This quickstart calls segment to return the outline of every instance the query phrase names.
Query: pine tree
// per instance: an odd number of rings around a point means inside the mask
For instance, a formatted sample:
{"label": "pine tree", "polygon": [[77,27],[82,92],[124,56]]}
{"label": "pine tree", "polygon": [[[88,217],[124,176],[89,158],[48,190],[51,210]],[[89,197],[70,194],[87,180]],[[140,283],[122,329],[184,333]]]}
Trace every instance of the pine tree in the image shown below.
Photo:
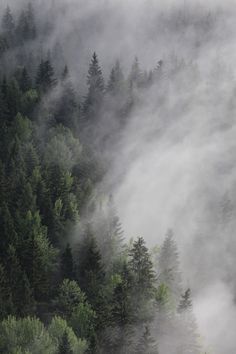
{"label": "pine tree", "polygon": [[12,299],[11,289],[8,282],[7,275],[7,274],[4,267],[0,264],[0,320],[1,320],[6,317],[13,312],[13,308]]}
{"label": "pine tree", "polygon": [[72,351],[68,336],[67,332],[65,331],[62,338],[61,339],[58,350],[58,354],[73,354],[73,351]]}
{"label": "pine tree", "polygon": [[120,64],[120,63],[117,59],[115,66],[112,68],[108,83],[107,88],[107,92],[112,95],[115,95],[120,94],[123,92],[124,88],[124,77]]}
{"label": "pine tree", "polygon": [[124,264],[122,268],[121,276],[121,280],[116,286],[113,293],[112,302],[111,321],[113,325],[123,327],[133,322],[134,316],[132,303],[133,299],[132,300],[133,277],[127,265],[128,264]]}
{"label": "pine tree", "polygon": [[62,254],[61,259],[61,274],[63,279],[68,279],[73,280],[75,276],[74,269],[74,264],[73,260],[72,251],[70,246],[69,243],[68,243],[65,250]]}
{"label": "pine tree", "polygon": [[29,3],[26,10],[27,24],[28,28],[27,39],[28,39],[32,40],[36,38],[36,30],[35,19],[33,7],[31,3]]}
{"label": "pine tree", "polygon": [[178,310],[179,314],[177,325],[176,335],[179,340],[179,344],[176,347],[176,352],[180,354],[186,354],[190,353],[195,354],[201,354],[201,347],[199,341],[199,337],[197,325],[195,317],[192,308],[191,293],[189,288],[182,297],[179,306]]}
{"label": "pine tree", "polygon": [[149,326],[145,326],[144,332],[137,346],[136,353],[139,354],[158,354],[158,347],[156,342],[151,335],[150,331]]}
{"label": "pine tree", "polygon": [[17,28],[17,33],[18,39],[21,43],[28,40],[32,40],[36,38],[36,27],[34,17],[34,13],[33,8],[31,3],[29,3],[26,9],[21,12],[18,23]]}
{"label": "pine tree", "polygon": [[137,57],[136,56],[132,65],[131,70],[129,77],[129,80],[132,86],[134,86],[138,87],[142,85],[143,79],[143,74],[140,68],[139,61]]}
{"label": "pine tree", "polygon": [[15,246],[16,246],[18,238],[18,236],[16,232],[14,222],[8,206],[4,201],[0,207],[0,239],[1,243],[0,254],[0,258],[3,259],[9,247],[10,242],[11,243]]}
{"label": "pine tree", "polygon": [[129,253],[130,259],[129,264],[130,268],[134,275],[134,279],[135,283],[136,291],[145,293],[150,295],[151,290],[153,289],[155,278],[152,261],[147,248],[144,240],[141,236],[137,241],[135,241],[132,248]]}
{"label": "pine tree", "polygon": [[182,296],[181,294],[181,298],[178,309],[179,313],[180,313],[191,308],[192,308],[191,294],[191,290],[189,289],[188,288]]}
{"label": "pine tree", "polygon": [[2,27],[3,33],[6,39],[9,46],[11,46],[14,42],[14,37],[15,25],[14,20],[12,15],[11,10],[9,6],[8,5],[3,16],[2,21]]}
{"label": "pine tree", "polygon": [[44,93],[51,89],[55,86],[57,81],[56,80],[54,76],[54,70],[51,64],[51,62],[49,58],[46,60],[41,60],[41,62],[39,65],[37,72],[36,81],[36,85],[39,90]]}
{"label": "pine tree", "polygon": [[75,91],[69,75],[69,71],[67,66],[66,65],[62,74],[61,89],[61,93],[57,103],[56,104],[55,115],[55,119],[57,123],[58,124],[62,124],[66,127],[72,129],[76,128],[76,114],[78,106]]}
{"label": "pine tree", "polygon": [[19,84],[20,88],[22,91],[24,93],[29,90],[30,90],[31,86],[31,81],[27,71],[26,67],[24,67],[21,74]]}
{"label": "pine tree", "polygon": [[178,306],[179,301],[182,291],[182,285],[181,274],[179,268],[179,257],[177,247],[175,242],[173,238],[173,234],[172,230],[169,230],[163,244],[161,248],[158,265],[159,279],[158,277],[160,283],[163,283],[167,286],[172,297],[173,302],[175,306]]}
{"label": "pine tree", "polygon": [[87,230],[85,243],[83,248],[84,258],[82,264],[80,264],[80,278],[82,290],[85,290],[89,302],[93,305],[97,304],[96,303],[99,299],[100,286],[104,284],[105,275],[102,262],[101,255],[98,249],[95,239],[90,230],[90,226],[88,225]]}
{"label": "pine tree", "polygon": [[90,64],[87,77],[88,93],[85,99],[84,105],[83,106],[83,110],[85,115],[88,120],[94,120],[96,115],[97,118],[103,100],[104,94],[104,81],[101,68],[100,68],[98,60],[97,55],[98,54],[94,53]]}

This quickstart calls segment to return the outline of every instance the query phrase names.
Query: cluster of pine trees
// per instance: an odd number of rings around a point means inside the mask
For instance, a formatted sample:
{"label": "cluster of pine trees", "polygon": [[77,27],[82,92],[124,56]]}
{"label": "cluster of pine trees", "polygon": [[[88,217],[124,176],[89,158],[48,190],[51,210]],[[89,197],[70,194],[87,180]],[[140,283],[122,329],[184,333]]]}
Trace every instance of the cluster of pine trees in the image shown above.
{"label": "cluster of pine trees", "polygon": [[58,353],[84,353],[197,354],[201,353],[195,320],[193,315],[190,290],[183,291],[178,255],[172,232],[168,233],[161,248],[150,253],[142,237],[125,244],[122,229],[111,196],[97,187],[109,167],[109,162],[102,158],[104,151],[125,127],[131,111],[135,105],[137,91],[146,89],[163,76],[163,62],[159,61],[156,68],[149,73],[141,70],[136,58],[129,75],[126,79],[118,61],[114,66],[106,85],[97,55],[93,54],[89,67],[87,79],[88,90],[85,98],[81,100],[72,82],[67,65],[59,74],[53,64],[54,56],[49,53],[33,61],[30,51],[33,43],[37,42],[38,31],[32,6],[28,5],[15,20],[8,6],[2,18],[0,40],[0,56],[1,66],[8,69],[0,72],[0,243],[0,353]]}

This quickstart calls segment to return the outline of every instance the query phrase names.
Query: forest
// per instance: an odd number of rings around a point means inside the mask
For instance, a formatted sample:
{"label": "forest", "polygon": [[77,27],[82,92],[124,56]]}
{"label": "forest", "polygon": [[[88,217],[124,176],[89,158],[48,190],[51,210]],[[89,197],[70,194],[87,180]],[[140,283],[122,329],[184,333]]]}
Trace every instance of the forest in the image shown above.
{"label": "forest", "polygon": [[[50,44],[53,31],[53,21],[50,13],[44,18],[35,10],[35,3],[25,3],[21,6],[12,7],[5,3],[1,13],[0,50],[0,287],[0,354],[80,354],[84,353],[135,354],[200,354],[211,353],[205,346],[195,315],[191,289],[182,273],[182,267],[175,232],[167,224],[162,243],[149,244],[141,234],[127,235],[120,220],[112,191],[122,178],[125,167],[120,165],[119,175],[115,182],[107,177],[114,165],[114,160],[119,159],[116,148],[121,144],[135,112],[140,111],[150,93],[156,91],[159,106],[164,105],[169,91],[186,85],[185,77],[196,83],[200,81],[200,74],[195,64],[172,55],[170,59],[159,57],[151,69],[144,70],[136,56],[128,69],[124,69],[119,59],[105,67],[94,48],[90,48],[90,58],[85,65],[86,69],[79,81],[68,64],[66,54],[60,41]],[[207,14],[194,26],[208,33],[215,24],[213,19]],[[220,205],[222,218],[226,218],[232,210],[228,198],[224,197]],[[165,124],[171,124],[170,110],[160,128],[165,130]],[[182,110],[188,109],[188,102],[183,101]],[[216,78],[211,76],[209,85],[214,85]],[[187,26],[183,17],[178,26]]]}

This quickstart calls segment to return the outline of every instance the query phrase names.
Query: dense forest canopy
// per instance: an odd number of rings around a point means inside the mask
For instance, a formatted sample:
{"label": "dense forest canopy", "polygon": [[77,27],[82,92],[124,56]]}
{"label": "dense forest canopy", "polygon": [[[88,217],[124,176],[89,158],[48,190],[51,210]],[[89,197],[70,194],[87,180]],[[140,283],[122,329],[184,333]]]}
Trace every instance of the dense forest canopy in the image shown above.
{"label": "dense forest canopy", "polygon": [[164,4],[153,1],[84,1],[12,1],[0,3],[0,298],[0,353],[13,354],[53,353],[176,354],[235,354],[234,332],[236,315],[235,246],[234,238],[236,201],[235,147],[235,93],[233,32],[235,15],[230,2],[224,7],[209,3],[208,9],[202,2],[169,1]]}

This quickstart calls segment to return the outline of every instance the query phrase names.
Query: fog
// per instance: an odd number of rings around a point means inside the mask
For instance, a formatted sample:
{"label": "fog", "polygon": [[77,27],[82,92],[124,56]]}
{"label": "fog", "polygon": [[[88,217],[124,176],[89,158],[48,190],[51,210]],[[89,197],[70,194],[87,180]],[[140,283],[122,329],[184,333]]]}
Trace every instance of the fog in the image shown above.
{"label": "fog", "polygon": [[[48,45],[50,49],[60,40],[66,60],[71,70],[71,75],[76,84],[84,86],[89,61],[93,51],[97,51],[106,79],[116,59],[120,59],[124,72],[128,72],[136,54],[144,71],[154,68],[159,60],[164,60],[162,82],[156,82],[148,91],[136,93],[137,104],[131,115],[128,125],[111,152],[113,163],[104,181],[112,190],[127,239],[131,237],[143,236],[150,247],[162,242],[168,228],[172,228],[179,247],[184,283],[192,288],[194,300],[194,308],[203,342],[210,352],[218,354],[234,354],[236,347],[235,335],[236,323],[236,280],[235,238],[236,184],[236,85],[235,78],[236,44],[235,37],[236,29],[234,1],[196,1],[94,0],[42,1],[33,2],[37,12],[43,15],[50,11],[53,27]],[[12,0],[8,2],[16,11],[21,1]],[[6,7],[1,1],[0,8]]]}

